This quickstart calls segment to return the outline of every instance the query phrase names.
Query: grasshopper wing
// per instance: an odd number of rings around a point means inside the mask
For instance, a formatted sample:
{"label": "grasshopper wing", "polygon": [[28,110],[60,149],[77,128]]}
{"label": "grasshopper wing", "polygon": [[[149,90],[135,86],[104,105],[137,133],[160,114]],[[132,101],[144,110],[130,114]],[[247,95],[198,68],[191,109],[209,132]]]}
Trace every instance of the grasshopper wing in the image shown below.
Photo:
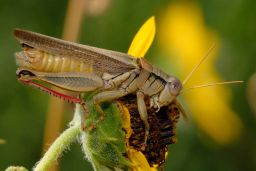
{"label": "grasshopper wing", "polygon": [[16,75],[20,78],[18,79],[29,80],[42,81],[53,85],[70,91],[85,92],[97,90],[97,89],[102,87],[103,85],[103,80],[99,77],[93,73],[75,73],[70,72],[64,73],[66,72],[60,73],[52,73],[40,72],[32,70],[25,68],[20,68],[16,71]]}
{"label": "grasshopper wing", "polygon": [[93,64],[93,69],[98,72],[105,73],[113,74],[113,75],[126,72],[139,67],[136,59],[131,56],[127,54],[113,51],[80,44],[59,39],[48,36],[33,32],[20,29],[15,29],[14,32],[15,37],[19,40],[21,44],[24,44],[42,51],[46,52],[50,54],[73,57],[86,62]]}

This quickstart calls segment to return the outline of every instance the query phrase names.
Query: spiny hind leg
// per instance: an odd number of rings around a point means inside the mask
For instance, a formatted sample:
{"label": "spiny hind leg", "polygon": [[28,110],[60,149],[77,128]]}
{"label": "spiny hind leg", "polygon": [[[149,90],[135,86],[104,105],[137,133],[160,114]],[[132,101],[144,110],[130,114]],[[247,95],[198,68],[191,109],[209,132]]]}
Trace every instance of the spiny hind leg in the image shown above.
{"label": "spiny hind leg", "polygon": [[126,89],[117,89],[119,90],[105,91],[97,94],[93,97],[93,101],[95,108],[100,115],[98,120],[94,123],[95,128],[97,124],[104,119],[105,114],[100,105],[103,102],[107,101],[111,101],[115,99],[117,99],[124,96],[128,94],[129,93],[124,90]]}
{"label": "spiny hind leg", "polygon": [[137,101],[138,109],[140,116],[140,117],[144,123],[145,127],[145,134],[144,145],[143,145],[145,149],[147,141],[149,135],[149,131],[150,127],[148,121],[148,115],[146,105],[144,99],[144,94],[140,91],[139,91],[136,93],[137,97]]}

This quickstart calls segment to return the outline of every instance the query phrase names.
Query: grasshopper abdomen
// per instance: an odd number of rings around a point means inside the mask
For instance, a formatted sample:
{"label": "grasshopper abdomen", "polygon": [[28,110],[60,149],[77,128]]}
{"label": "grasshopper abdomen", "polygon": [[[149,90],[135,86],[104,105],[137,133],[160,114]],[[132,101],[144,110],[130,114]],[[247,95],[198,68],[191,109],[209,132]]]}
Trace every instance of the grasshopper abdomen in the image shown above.
{"label": "grasshopper abdomen", "polygon": [[88,62],[87,62],[70,57],[70,56],[50,54],[50,53],[26,46],[23,52],[17,53],[18,58],[20,58],[20,61],[24,63],[20,66],[24,66],[41,72],[81,72],[92,73],[92,65]]}

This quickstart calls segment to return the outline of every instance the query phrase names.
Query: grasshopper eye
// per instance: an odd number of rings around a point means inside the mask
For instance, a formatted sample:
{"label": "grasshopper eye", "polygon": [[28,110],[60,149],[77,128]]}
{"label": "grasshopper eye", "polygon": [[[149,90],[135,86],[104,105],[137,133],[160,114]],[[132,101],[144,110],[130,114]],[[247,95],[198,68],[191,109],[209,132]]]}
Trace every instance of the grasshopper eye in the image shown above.
{"label": "grasshopper eye", "polygon": [[182,88],[182,83],[177,79],[174,80],[169,83],[170,84],[169,89],[170,93],[174,96],[177,96],[180,92]]}

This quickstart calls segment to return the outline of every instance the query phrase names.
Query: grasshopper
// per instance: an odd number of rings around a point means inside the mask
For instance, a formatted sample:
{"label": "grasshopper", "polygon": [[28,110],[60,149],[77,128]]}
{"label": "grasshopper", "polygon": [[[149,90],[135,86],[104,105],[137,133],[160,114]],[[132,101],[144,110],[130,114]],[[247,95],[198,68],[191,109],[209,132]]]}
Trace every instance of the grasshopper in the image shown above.
{"label": "grasshopper", "polygon": [[16,53],[16,62],[19,67],[16,72],[19,80],[24,83],[41,89],[51,94],[74,103],[80,103],[84,109],[85,118],[87,109],[86,104],[81,97],[72,97],[50,89],[37,82],[42,82],[56,86],[66,90],[81,93],[93,91],[96,92],[93,99],[95,106],[100,115],[98,122],[104,118],[104,113],[100,106],[101,102],[116,100],[129,94],[135,94],[137,98],[137,104],[140,117],[144,124],[145,130],[145,137],[144,144],[146,144],[150,128],[148,121],[148,117],[147,108],[144,99],[146,95],[150,100],[150,106],[157,111],[162,107],[171,104],[175,104],[179,109],[181,113],[185,113],[182,107],[179,103],[176,98],[181,92],[183,85],[179,79],[173,75],[169,75],[152,65],[145,58],[135,58],[127,54],[109,50],[79,44],[62,40],[37,33],[20,29],[15,29],[14,34],[22,46],[23,51]]}

